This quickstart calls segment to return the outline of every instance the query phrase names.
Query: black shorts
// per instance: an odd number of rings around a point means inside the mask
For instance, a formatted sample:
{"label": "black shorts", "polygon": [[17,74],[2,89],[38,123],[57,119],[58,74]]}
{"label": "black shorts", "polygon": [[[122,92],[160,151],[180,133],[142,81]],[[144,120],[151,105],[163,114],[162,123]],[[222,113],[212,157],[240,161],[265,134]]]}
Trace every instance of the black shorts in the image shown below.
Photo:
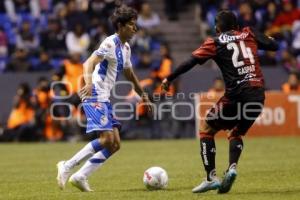
{"label": "black shorts", "polygon": [[235,97],[229,97],[225,95],[217,102],[213,108],[212,107],[206,117],[206,121],[208,125],[212,128],[217,131],[222,130],[230,130],[234,128],[238,135],[245,135],[248,130],[252,125],[260,114],[263,108],[264,104],[264,91],[258,90],[248,92],[244,93]]}

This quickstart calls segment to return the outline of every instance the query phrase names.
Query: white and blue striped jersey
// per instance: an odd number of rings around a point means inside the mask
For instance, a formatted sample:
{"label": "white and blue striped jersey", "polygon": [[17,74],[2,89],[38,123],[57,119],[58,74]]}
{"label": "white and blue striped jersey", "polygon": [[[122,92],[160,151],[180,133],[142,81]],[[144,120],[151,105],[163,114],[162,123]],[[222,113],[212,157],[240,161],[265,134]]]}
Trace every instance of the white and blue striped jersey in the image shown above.
{"label": "white and blue striped jersey", "polygon": [[128,43],[122,44],[122,43],[117,33],[108,37],[103,41],[98,49],[94,53],[94,54],[103,58],[102,62],[96,65],[92,77],[93,88],[92,95],[92,99],[98,102],[109,102],[109,99],[111,91],[114,86],[117,79],[119,75],[123,70],[123,68],[128,68],[132,67],[131,60],[130,62],[131,52],[130,46]]}

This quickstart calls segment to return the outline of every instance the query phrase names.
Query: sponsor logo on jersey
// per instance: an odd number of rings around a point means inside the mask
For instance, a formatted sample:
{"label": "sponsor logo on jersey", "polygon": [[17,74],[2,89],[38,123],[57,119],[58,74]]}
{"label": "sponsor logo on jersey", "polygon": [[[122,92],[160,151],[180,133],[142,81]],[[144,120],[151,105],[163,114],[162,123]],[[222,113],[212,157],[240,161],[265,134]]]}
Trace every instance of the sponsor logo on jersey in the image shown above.
{"label": "sponsor logo on jersey", "polygon": [[218,40],[222,43],[227,43],[238,40],[242,40],[246,38],[249,34],[249,33],[244,32],[239,35],[233,35],[221,34],[218,39],[220,39]]}
{"label": "sponsor logo on jersey", "polygon": [[247,73],[249,74],[246,74],[242,80],[238,80],[237,83],[238,84],[243,83],[241,82],[252,81],[260,82],[263,81],[259,78],[256,78],[256,74],[251,73]]}

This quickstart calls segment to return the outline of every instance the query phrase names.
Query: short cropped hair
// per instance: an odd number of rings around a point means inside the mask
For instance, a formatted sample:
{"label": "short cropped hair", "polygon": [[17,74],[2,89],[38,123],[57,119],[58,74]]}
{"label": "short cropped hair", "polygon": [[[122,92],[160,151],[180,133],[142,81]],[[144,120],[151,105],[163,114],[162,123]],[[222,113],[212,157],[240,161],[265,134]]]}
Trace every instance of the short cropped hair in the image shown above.
{"label": "short cropped hair", "polygon": [[215,23],[218,28],[221,32],[224,32],[232,30],[236,30],[238,29],[238,25],[237,18],[234,13],[228,10],[222,10],[218,12],[215,18]]}
{"label": "short cropped hair", "polygon": [[138,15],[137,14],[136,10],[135,10],[132,8],[128,7],[124,5],[121,6],[117,8],[116,8],[114,12],[110,18],[113,25],[116,31],[118,31],[118,25],[119,23],[123,26],[127,23],[133,19],[135,19],[136,20]]}

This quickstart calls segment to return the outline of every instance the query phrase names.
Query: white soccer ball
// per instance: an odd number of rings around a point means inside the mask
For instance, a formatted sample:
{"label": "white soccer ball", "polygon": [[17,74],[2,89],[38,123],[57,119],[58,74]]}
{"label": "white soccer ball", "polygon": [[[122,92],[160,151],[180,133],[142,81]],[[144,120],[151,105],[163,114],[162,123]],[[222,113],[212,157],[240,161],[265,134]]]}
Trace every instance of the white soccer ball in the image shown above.
{"label": "white soccer ball", "polygon": [[147,189],[152,190],[163,189],[167,187],[168,183],[168,177],[167,173],[163,168],[159,167],[151,167],[144,172],[143,180],[144,184],[147,188]]}

